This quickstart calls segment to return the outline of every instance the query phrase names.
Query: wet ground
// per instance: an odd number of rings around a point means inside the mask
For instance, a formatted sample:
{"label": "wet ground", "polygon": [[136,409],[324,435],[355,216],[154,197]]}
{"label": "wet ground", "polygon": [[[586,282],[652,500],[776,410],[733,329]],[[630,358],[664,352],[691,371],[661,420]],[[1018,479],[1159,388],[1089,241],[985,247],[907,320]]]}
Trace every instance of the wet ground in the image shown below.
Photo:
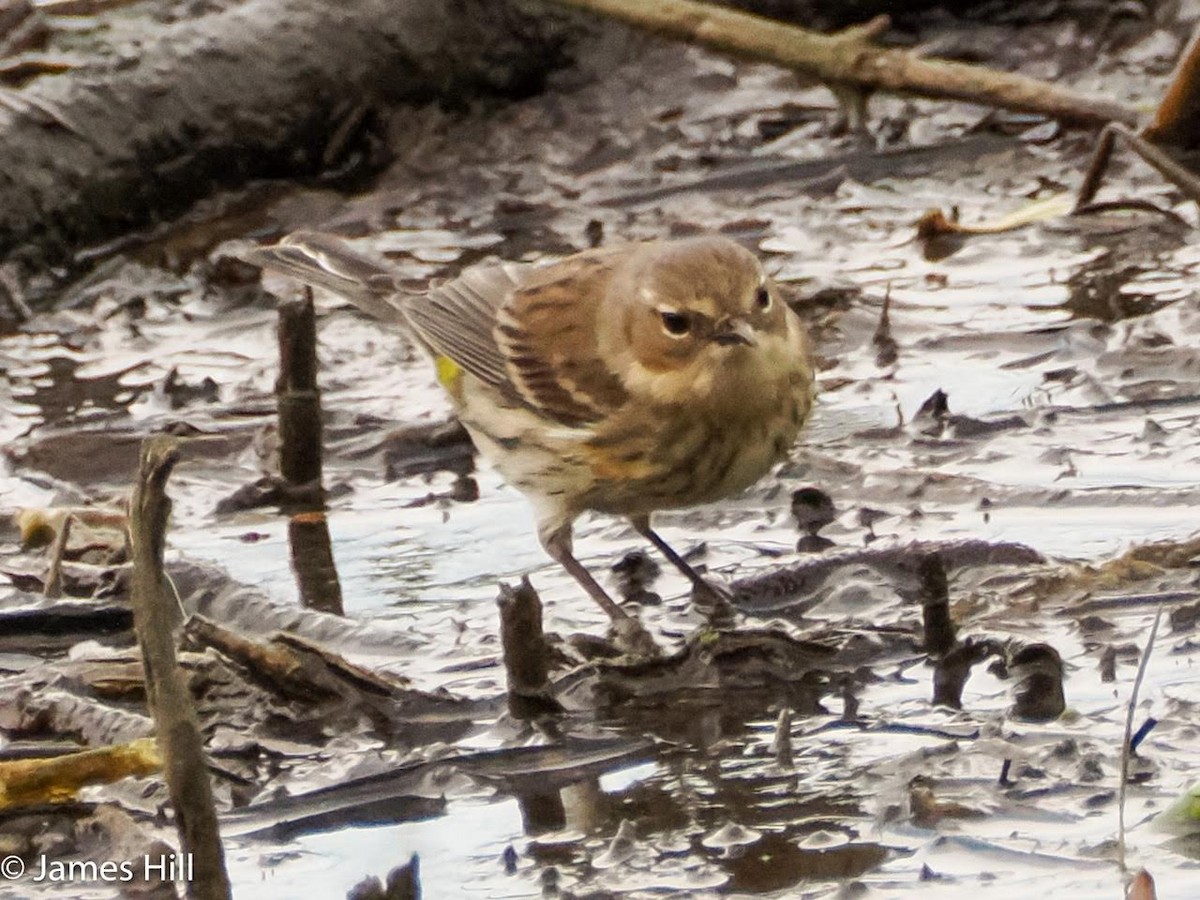
{"label": "wet ground", "polygon": [[[127,492],[141,436],[162,429],[198,435],[172,480],[171,556],[191,571],[180,583],[228,587],[202,610],[247,635],[288,628],[437,697],[392,733],[356,716],[301,715],[265,699],[203,713],[216,760],[238,777],[216,782],[223,805],[265,804],[229,818],[228,859],[238,897],[338,896],[418,854],[427,897],[961,896],[970,889],[1002,897],[1052,890],[1065,897],[1117,896],[1120,753],[1132,680],[1157,609],[1180,613],[1162,623],[1134,719],[1158,721],[1140,746],[1126,807],[1128,864],[1152,871],[1162,897],[1191,896],[1200,844],[1155,831],[1147,821],[1197,778],[1195,608],[1200,334],[1195,211],[1144,166],[1122,158],[1103,199],[1149,201],[1165,212],[1124,207],[930,247],[916,239],[915,222],[928,208],[958,209],[963,222],[987,221],[1077,184],[1087,160],[1088,137],[966,106],[875,98],[873,139],[834,136],[830,95],[776,71],[639,39],[591,51],[604,80],[565,77],[548,96],[458,116],[431,110],[399,115],[394,136],[403,159],[364,195],[305,189],[257,189],[98,272],[0,342],[0,509],[82,504]],[[741,626],[820,640],[837,651],[784,669],[728,663],[736,678],[705,687],[669,679],[640,696],[594,694],[594,671],[558,672],[566,714],[530,723],[507,712],[497,630],[496,585],[529,576],[542,597],[548,632],[603,634],[603,617],[542,554],[524,500],[484,466],[468,477],[444,447],[423,456],[428,473],[384,439],[396,427],[437,423],[449,413],[424,361],[403,342],[330,297],[318,297],[321,380],[327,419],[328,522],[345,618],[302,607],[286,518],[275,507],[217,513],[217,504],[270,468],[276,366],[274,296],[295,292],[284,279],[258,277],[227,260],[238,243],[301,227],[333,228],[394,259],[415,281],[446,276],[483,257],[548,258],[602,241],[720,229],[758,249],[812,329],[820,359],[821,402],[792,462],[736,500],[660,518],[664,537],[743,590]],[[932,667],[921,647],[922,596],[902,563],[914,541],[941,552],[958,634],[981,649],[955,708],[932,703],[948,669]],[[1045,58],[1035,64],[1080,86],[1143,103],[1156,95],[1179,43],[1179,28],[1158,31],[1083,70]],[[701,627],[680,578],[665,572],[649,585],[664,601],[641,612],[664,646],[679,647]],[[1060,654],[1066,710],[1056,717],[1031,715],[1020,648],[1041,644]],[[576,550],[604,574],[640,543],[627,525],[600,516],[579,522]],[[4,644],[5,684],[79,688],[52,675],[62,653],[21,638]],[[827,492],[835,508],[824,552],[798,552],[791,495],[806,486]],[[273,807],[269,801],[362,778],[373,802],[334,799],[321,814]],[[88,793],[150,811],[163,796],[137,786]],[[72,650],[73,660],[101,658],[129,641],[123,632]],[[1032,36],[1043,42],[1101,39],[1062,22]],[[7,533],[0,570],[37,568]],[[5,607],[28,608],[30,594],[0,585]],[[538,753],[568,735],[559,757]]]}

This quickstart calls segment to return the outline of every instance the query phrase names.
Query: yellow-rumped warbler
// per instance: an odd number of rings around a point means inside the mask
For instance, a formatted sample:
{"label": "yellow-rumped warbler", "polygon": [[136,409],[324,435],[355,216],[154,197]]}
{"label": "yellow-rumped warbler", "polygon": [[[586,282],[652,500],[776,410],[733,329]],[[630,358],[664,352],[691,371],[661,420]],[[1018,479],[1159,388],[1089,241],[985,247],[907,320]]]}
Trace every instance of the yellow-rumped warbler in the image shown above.
{"label": "yellow-rumped warbler", "polygon": [[274,247],[255,249],[246,259],[338,293],[378,318],[404,326],[435,359],[439,378],[481,454],[534,503],[541,544],[605,610],[630,643],[647,647],[648,635],[610,597],[572,553],[572,522],[586,509],[624,516],[712,601],[724,606],[722,597],[650,527],[652,512],[712,502],[749,487],[789,453],[815,397],[813,371],[803,325],[782,301],[754,255],[729,239],[715,236],[624,244],[586,251],[546,265],[506,264],[478,266],[424,294],[404,293],[392,271],[328,235],[298,232]]}

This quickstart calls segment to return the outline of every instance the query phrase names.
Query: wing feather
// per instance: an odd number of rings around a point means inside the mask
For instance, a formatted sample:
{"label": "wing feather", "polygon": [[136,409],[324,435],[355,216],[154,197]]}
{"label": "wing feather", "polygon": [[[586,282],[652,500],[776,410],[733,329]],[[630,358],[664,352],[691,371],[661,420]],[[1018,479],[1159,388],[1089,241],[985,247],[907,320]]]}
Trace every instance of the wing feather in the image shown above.
{"label": "wing feather", "polygon": [[404,321],[403,306],[406,293],[400,285],[396,273],[376,259],[361,253],[336,236],[315,232],[296,232],[277,245],[254,248],[242,254],[242,258],[254,264],[286,274],[314,286],[327,289],[343,297],[369,314],[386,322],[398,323]]}
{"label": "wing feather", "polygon": [[620,379],[598,352],[597,328],[611,275],[611,249],[581,254],[557,264],[533,271],[498,313],[495,337],[507,360],[509,375],[524,400],[549,418],[566,425],[581,425],[602,420],[628,399]]}
{"label": "wing feather", "polygon": [[405,324],[426,348],[554,422],[573,427],[601,420],[627,399],[621,379],[599,355],[596,329],[617,250],[611,248],[586,252],[547,266],[503,264],[476,267],[422,295],[404,292],[393,269],[356,251],[338,237],[303,231],[272,247],[258,248],[245,256],[249,260],[332,290],[383,321]]}
{"label": "wing feather", "polygon": [[475,376],[492,385],[503,388],[511,382],[505,357],[497,344],[494,334],[499,309],[518,288],[525,267],[507,264],[474,268],[423,295],[415,296],[405,302],[405,313],[411,327],[435,353],[446,356]]}

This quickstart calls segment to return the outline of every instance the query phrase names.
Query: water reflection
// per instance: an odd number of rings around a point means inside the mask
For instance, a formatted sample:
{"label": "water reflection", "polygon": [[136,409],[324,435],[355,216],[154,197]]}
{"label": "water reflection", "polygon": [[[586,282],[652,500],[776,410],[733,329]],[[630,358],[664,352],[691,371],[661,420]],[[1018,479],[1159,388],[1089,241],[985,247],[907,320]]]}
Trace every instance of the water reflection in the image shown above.
{"label": "water reflection", "polygon": [[307,608],[344,616],[341,588],[333,555],[327,519],[323,511],[296,513],[289,517],[288,534],[292,568],[296,578],[301,604]]}

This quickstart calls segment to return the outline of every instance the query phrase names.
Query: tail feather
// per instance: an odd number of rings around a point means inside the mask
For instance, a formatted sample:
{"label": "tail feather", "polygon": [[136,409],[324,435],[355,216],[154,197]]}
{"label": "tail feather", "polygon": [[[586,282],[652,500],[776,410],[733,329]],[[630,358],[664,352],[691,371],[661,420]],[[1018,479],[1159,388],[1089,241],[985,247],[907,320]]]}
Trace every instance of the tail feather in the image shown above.
{"label": "tail feather", "polygon": [[310,285],[327,289],[343,297],[369,314],[384,321],[405,323],[402,302],[405,292],[398,282],[396,273],[380,261],[357,251],[344,241],[334,236],[316,232],[295,232],[276,245],[253,248],[242,255],[242,259],[255,265],[290,276]]}

